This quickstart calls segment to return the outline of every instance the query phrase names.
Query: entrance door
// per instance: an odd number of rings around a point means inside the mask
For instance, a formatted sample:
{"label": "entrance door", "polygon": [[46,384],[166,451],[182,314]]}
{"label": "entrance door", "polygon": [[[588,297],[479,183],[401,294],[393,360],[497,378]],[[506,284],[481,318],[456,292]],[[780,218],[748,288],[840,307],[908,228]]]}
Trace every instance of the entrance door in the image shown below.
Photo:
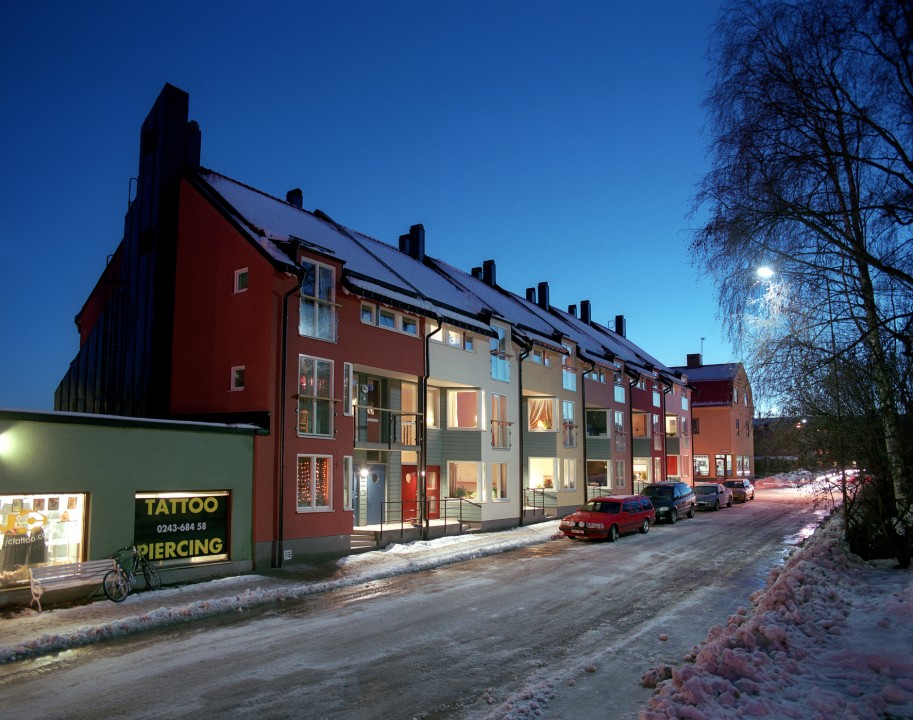
{"label": "entrance door", "polygon": [[402,485],[401,489],[403,521],[410,521],[418,520],[419,516],[418,498],[420,493],[418,486],[418,474],[416,466],[403,466],[402,473]]}
{"label": "entrance door", "polygon": [[368,474],[367,481],[367,497],[366,520],[368,525],[381,524],[384,518],[385,484],[385,465],[379,464],[367,465]]}
{"label": "entrance door", "polygon": [[364,441],[371,443],[380,443],[382,439],[381,426],[382,391],[380,378],[365,377],[359,388],[359,402],[360,412],[364,413],[364,417],[358,419],[365,423],[365,431]]}

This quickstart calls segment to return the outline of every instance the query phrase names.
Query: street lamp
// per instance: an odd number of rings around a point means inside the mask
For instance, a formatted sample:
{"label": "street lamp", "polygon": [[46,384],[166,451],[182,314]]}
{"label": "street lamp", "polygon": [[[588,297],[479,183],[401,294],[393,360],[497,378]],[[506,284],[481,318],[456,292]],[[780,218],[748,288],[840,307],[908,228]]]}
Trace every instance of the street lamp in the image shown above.
{"label": "street lamp", "polygon": [[756,271],[757,276],[763,280],[769,280],[776,273],[773,269],[766,265],[764,266],[760,266]]}

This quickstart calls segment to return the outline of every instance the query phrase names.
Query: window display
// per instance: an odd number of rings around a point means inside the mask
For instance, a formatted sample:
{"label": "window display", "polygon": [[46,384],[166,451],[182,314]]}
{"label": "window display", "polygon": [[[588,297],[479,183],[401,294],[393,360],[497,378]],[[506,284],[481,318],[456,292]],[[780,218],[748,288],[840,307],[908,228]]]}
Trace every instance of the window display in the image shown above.
{"label": "window display", "polygon": [[30,495],[0,495],[0,573],[0,587],[29,583],[28,567],[38,565],[81,561],[84,541],[86,494],[50,494],[43,493]]}

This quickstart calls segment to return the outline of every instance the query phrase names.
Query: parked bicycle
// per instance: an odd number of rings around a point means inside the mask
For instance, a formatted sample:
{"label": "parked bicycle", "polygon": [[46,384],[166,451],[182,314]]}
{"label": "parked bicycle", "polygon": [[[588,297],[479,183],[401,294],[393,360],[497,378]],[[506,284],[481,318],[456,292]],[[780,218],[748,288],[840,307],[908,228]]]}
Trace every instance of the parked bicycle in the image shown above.
{"label": "parked bicycle", "polygon": [[158,590],[161,586],[161,579],[157,569],[146,559],[144,554],[134,545],[120,549],[108,557],[115,559],[117,566],[106,574],[103,581],[103,589],[106,596],[114,602],[123,602],[136,584],[137,574],[141,569],[147,587],[153,590]]}

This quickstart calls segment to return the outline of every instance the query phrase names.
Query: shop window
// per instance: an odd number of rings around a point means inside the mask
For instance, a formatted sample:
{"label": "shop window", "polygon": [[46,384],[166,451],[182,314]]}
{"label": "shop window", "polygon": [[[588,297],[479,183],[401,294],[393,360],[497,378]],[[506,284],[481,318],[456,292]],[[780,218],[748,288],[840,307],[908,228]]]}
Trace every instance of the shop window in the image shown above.
{"label": "shop window", "polygon": [[296,488],[297,510],[301,512],[327,510],[331,509],[331,464],[332,458],[328,456],[299,455],[297,459],[297,483]]}
{"label": "shop window", "polygon": [[709,477],[710,473],[709,466],[709,455],[694,455],[694,477]]}
{"label": "shop window", "polygon": [[73,494],[36,493],[32,494],[0,494],[0,588],[29,583],[28,567],[52,563],[66,563],[84,560],[83,546],[85,531],[86,494]]}

